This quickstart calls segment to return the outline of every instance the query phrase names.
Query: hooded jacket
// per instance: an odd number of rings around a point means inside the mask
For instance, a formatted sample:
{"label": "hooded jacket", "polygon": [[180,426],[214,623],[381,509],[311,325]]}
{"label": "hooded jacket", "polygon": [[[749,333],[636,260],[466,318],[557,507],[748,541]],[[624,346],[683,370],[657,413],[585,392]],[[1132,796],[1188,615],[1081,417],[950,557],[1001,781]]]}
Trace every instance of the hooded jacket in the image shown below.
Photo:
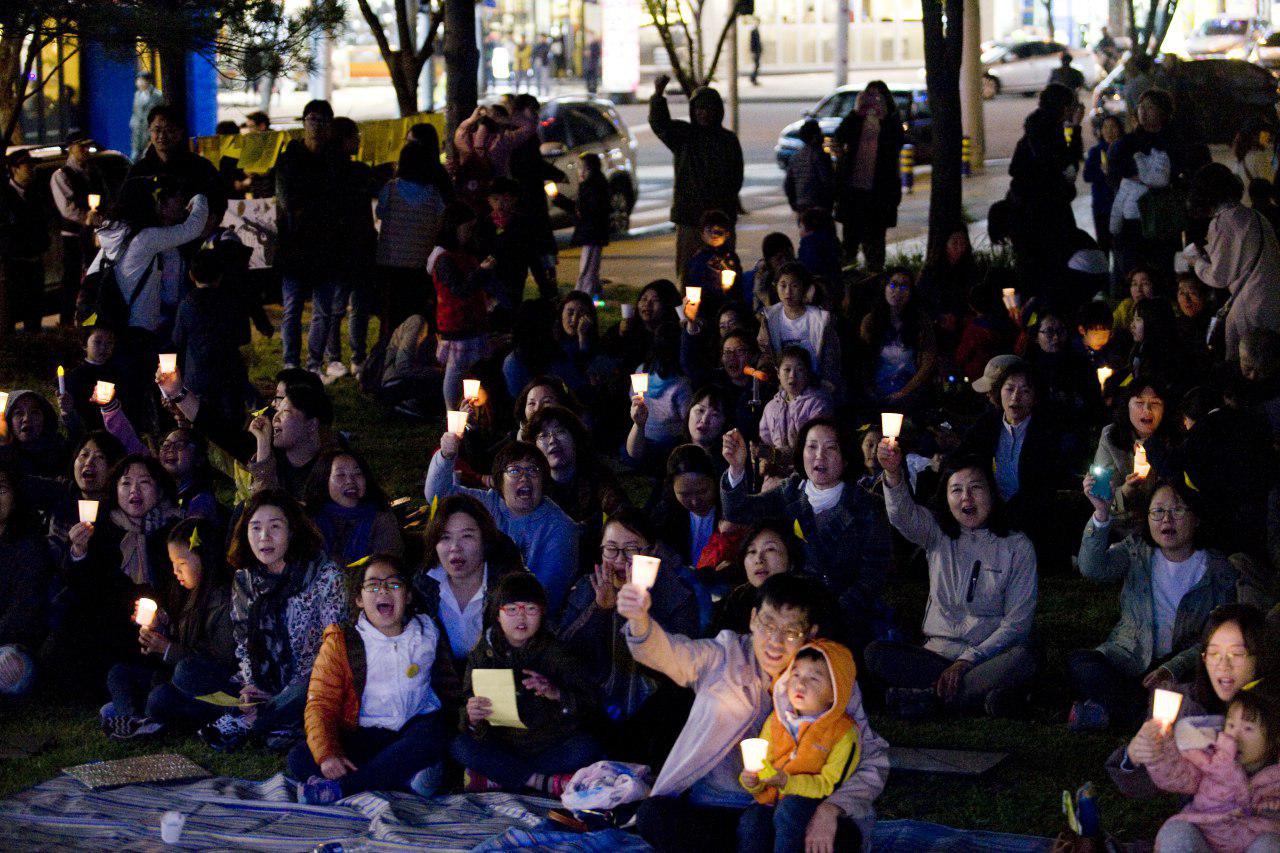
{"label": "hooded jacket", "polygon": [[649,123],[656,136],[671,150],[674,161],[674,187],[670,219],[677,225],[698,227],[703,213],[718,209],[735,221],[739,208],[738,194],[742,186],[744,174],[742,149],[737,135],[722,126],[724,107],[720,94],[714,89],[704,87],[695,91],[689,101],[691,119],[697,106],[706,105],[712,109],[714,116],[712,126],[701,126],[694,121],[672,120],[666,96],[655,94],[650,100]]}
{"label": "hooded jacket", "polygon": [[[825,798],[857,768],[860,750],[857,727],[846,711],[855,681],[856,669],[851,653],[846,647],[828,640],[817,640],[803,647],[819,650],[825,658],[834,693],[833,704],[813,722],[799,721],[795,737],[782,718],[795,714],[789,696],[788,684],[795,658],[775,681],[773,686],[774,708],[761,730],[760,737],[769,741],[767,759],[756,786],[748,787],[758,802],[767,805],[775,804],[783,796],[799,796],[816,799]],[[777,775],[778,771],[786,772],[788,778],[782,789],[764,785],[764,781]]]}
{"label": "hooded jacket", "polygon": [[[32,390],[19,390],[11,394],[4,415],[10,443],[0,448],[0,458],[14,463],[22,477],[39,476],[54,478],[65,476],[67,469],[68,445],[58,430],[59,420],[54,408],[44,396]],[[43,427],[39,435],[26,441],[18,441],[14,422],[14,417],[18,404],[25,399],[32,399],[43,413]]]}

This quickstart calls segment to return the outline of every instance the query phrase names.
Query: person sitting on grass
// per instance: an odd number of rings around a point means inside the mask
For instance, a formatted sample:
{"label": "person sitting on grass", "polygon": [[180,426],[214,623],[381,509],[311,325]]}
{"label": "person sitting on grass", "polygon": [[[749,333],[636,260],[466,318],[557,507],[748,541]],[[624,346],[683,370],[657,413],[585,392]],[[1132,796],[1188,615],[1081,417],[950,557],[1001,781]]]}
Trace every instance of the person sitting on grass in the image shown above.
{"label": "person sitting on grass", "polygon": [[1135,725],[1147,691],[1189,679],[1201,650],[1198,640],[1213,608],[1237,600],[1238,571],[1223,553],[1202,548],[1199,535],[1203,516],[1199,494],[1177,479],[1159,483],[1153,491],[1147,513],[1147,525],[1118,543],[1108,545],[1111,511],[1109,502],[1094,494],[1095,477],[1090,473],[1084,478],[1083,491],[1095,509],[1084,530],[1078,557],[1080,572],[1095,583],[1123,580],[1120,621],[1102,646],[1070,652],[1067,662],[1069,678],[1077,697],[1067,723],[1074,730],[1106,729],[1112,723]]}
{"label": "person sitting on grass", "polygon": [[415,776],[444,757],[449,728],[443,703],[451,698],[447,689],[456,690],[446,645],[442,646],[439,630],[429,617],[413,614],[410,583],[399,557],[380,553],[368,559],[354,579],[357,619],[329,625],[312,669],[304,717],[306,740],[297,744],[288,756],[289,775],[300,782],[299,800],[308,804],[327,805],[365,790],[407,790]]}
{"label": "person sitting on grass", "polygon": [[326,552],[340,565],[346,565],[372,554],[389,554],[402,557],[404,545],[398,520],[389,507],[388,498],[377,482],[372,469],[362,456],[350,449],[336,448],[323,453],[314,467],[307,491],[306,508],[308,516],[320,531],[324,539]]}
{"label": "person sitting on grass", "polygon": [[[584,729],[599,709],[598,688],[572,653],[555,639],[546,620],[547,600],[542,586],[532,574],[521,572],[506,575],[492,592],[488,606],[491,613],[490,626],[469,657],[464,687],[467,698],[461,734],[454,740],[451,754],[467,770],[466,791],[471,792],[529,790],[559,799],[574,772],[602,757],[600,746]],[[487,721],[494,714],[491,699],[474,693],[473,673],[479,669],[508,669],[515,678],[517,709],[525,729],[498,727]]]}
{"label": "person sitting on grass", "polygon": [[544,491],[552,476],[545,456],[535,445],[520,441],[510,442],[495,456],[492,472],[495,487],[487,490],[470,489],[454,485],[453,473],[461,442],[459,436],[446,432],[441,435],[439,450],[432,457],[425,483],[426,502],[456,494],[466,494],[478,499],[493,518],[499,529],[513,540],[519,548],[525,565],[545,586],[549,607],[545,614],[550,624],[559,613],[570,586],[578,572],[579,527]]}
{"label": "person sitting on grass", "polygon": [[1162,790],[1194,799],[1162,826],[1155,840],[1156,850],[1223,853],[1269,853],[1280,849],[1280,706],[1264,685],[1238,692],[1229,705],[1223,730],[1211,744],[1186,749],[1153,718],[1143,728],[1157,741],[1158,757],[1146,766],[1153,781]]}
{"label": "person sitting on grass", "polygon": [[759,424],[759,436],[761,443],[772,446],[783,452],[791,452],[802,427],[814,418],[834,416],[835,408],[831,397],[818,381],[814,373],[809,351],[798,345],[789,345],[783,348],[778,361],[779,392],[765,406]]}
{"label": "person sitting on grass", "polygon": [[[670,677],[677,685],[692,687],[696,697],[687,721],[651,791],[637,813],[639,834],[659,852],[733,849],[741,814],[753,801],[738,781],[743,767],[738,742],[757,733],[773,709],[772,686],[801,648],[820,634],[825,590],[811,580],[784,573],[770,578],[760,588],[749,635],[723,631],[713,639],[694,640],[667,632],[649,617],[650,593],[629,583],[617,593],[617,612],[628,620],[624,634],[635,660]],[[855,723],[861,753],[856,770],[827,796],[796,831],[812,853],[869,849],[874,818],[873,803],[885,785],[889,767],[887,745],[869,726],[857,684],[852,685],[844,711]]]}
{"label": "person sitting on grass", "polygon": [[0,446],[0,461],[12,461],[21,475],[55,477],[61,475],[67,460],[68,443],[59,431],[59,420],[52,404],[39,393],[28,389],[10,393],[7,405],[2,413],[7,431],[7,443]]}
{"label": "person sitting on grass", "polygon": [[819,804],[857,769],[859,754],[858,727],[846,710],[853,691],[856,669],[848,648],[826,640],[815,640],[799,650],[786,670],[776,679],[773,689],[774,709],[758,735],[769,743],[762,770],[744,770],[739,780],[757,801],[745,810],[738,824],[738,853],[804,853],[806,847],[805,830]]}
{"label": "person sitting on grass", "polygon": [[749,633],[750,613],[755,606],[760,587],[772,576],[802,569],[804,557],[803,546],[789,527],[780,522],[766,521],[751,527],[744,536],[739,556],[740,570],[733,573],[739,577],[745,576],[746,580],[716,602],[711,627],[712,637],[724,629],[740,633]]}
{"label": "person sitting on grass", "polygon": [[139,644],[145,658],[140,663],[117,663],[108,674],[108,687],[112,695],[114,715],[103,720],[105,733],[113,740],[127,740],[160,732],[168,725],[181,720],[207,722],[219,715],[218,706],[197,700],[198,696],[236,690],[231,681],[236,669],[235,645],[230,616],[230,587],[222,572],[225,562],[219,532],[212,521],[200,518],[182,520],[170,530],[166,544],[176,584],[151,624],[139,627]]}
{"label": "person sitting on grass", "polygon": [[232,534],[228,560],[235,570],[231,606],[242,707],[201,728],[197,734],[212,749],[229,752],[243,744],[250,736],[265,736],[269,748],[291,748],[301,728],[311,670],[327,626],[345,622],[348,609],[340,570],[324,552],[322,537],[289,494],[279,490],[261,491],[248,501]]}
{"label": "person sitting on grass", "polygon": [[884,471],[884,491],[889,521],[906,539],[924,548],[931,582],[923,631],[926,639],[923,647],[899,641],[876,641],[866,648],[867,669],[890,686],[885,699],[890,711],[901,717],[926,716],[944,705],[958,710],[982,704],[989,715],[1004,714],[1026,703],[1015,692],[1033,676],[1037,665],[1028,644],[1037,603],[1036,555],[1027,536],[1008,530],[990,470],[976,459],[952,460],[944,471],[940,505],[932,512],[916,503],[907,483],[902,450],[895,440],[886,438],[880,441],[877,457]]}
{"label": "person sitting on grass", "polygon": [[0,463],[0,603],[0,697],[22,696],[32,687],[37,670],[33,658],[45,640],[49,629],[50,611],[50,584],[55,575],[54,549],[45,535],[32,503],[20,486],[20,478],[13,464]]}

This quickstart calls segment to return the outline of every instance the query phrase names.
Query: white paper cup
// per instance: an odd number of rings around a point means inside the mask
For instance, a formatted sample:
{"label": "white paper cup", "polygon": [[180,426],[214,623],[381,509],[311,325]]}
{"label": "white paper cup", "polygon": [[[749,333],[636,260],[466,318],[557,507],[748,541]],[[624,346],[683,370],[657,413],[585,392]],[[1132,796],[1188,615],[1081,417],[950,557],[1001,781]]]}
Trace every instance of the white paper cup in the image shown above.
{"label": "white paper cup", "polygon": [[653,588],[660,566],[660,558],[641,555],[636,555],[632,558],[630,583],[647,591]]}
{"label": "white paper cup", "polygon": [[750,738],[742,741],[740,747],[743,759],[744,770],[757,773],[763,769],[768,752],[769,741],[762,738]]}
{"label": "white paper cup", "polygon": [[734,269],[725,269],[721,271],[721,283],[722,289],[727,290],[731,289],[736,279],[737,273]]}
{"label": "white paper cup", "polygon": [[1163,689],[1156,689],[1154,693],[1152,718],[1156,720],[1167,730],[1173,725],[1177,718],[1183,698],[1182,694],[1177,692]]}
{"label": "white paper cup", "polygon": [[646,373],[637,373],[631,375],[631,384],[634,395],[642,396],[647,392],[649,383],[649,375]]}
{"label": "white paper cup", "polygon": [[625,320],[634,318],[635,313],[635,305],[628,303],[624,303],[620,305],[621,318]]}
{"label": "white paper cup", "polygon": [[78,500],[78,507],[79,519],[81,523],[91,524],[95,523],[99,509],[99,501],[95,500]]}
{"label": "white paper cup", "polygon": [[559,193],[558,185],[552,181],[544,181],[544,190],[548,198],[554,199]]}
{"label": "white paper cup", "polygon": [[177,370],[177,353],[161,353],[159,356],[159,368],[161,373],[166,375],[175,373]]}
{"label": "white paper cup", "polygon": [[97,210],[101,203],[101,194],[92,193],[88,195],[88,202],[90,210]]}
{"label": "white paper cup", "polygon": [[481,390],[481,382],[477,379],[463,379],[463,391],[464,397],[468,400],[474,400],[478,398]]}
{"label": "white paper cup", "polygon": [[447,411],[447,431],[459,437],[463,435],[467,424],[468,416],[467,412],[457,411]]}
{"label": "white paper cup", "polygon": [[176,811],[167,811],[161,816],[160,829],[162,841],[166,844],[179,844],[186,817],[183,813]]}
{"label": "white paper cup", "polygon": [[95,385],[94,398],[100,405],[104,405],[108,403],[114,398],[115,390],[115,384],[103,381],[98,381]]}
{"label": "white paper cup", "polygon": [[882,424],[882,435],[887,438],[896,439],[900,436],[904,415],[900,413],[886,412],[881,414]]}
{"label": "white paper cup", "polygon": [[702,297],[702,287],[690,286],[685,288],[685,295],[688,302],[692,304],[696,304],[700,302]]}
{"label": "white paper cup", "polygon": [[0,415],[3,415],[7,408],[9,397],[8,392],[0,392]]}
{"label": "white paper cup", "polygon": [[1107,381],[1114,373],[1113,369],[1107,366],[1103,366],[1098,368],[1096,372],[1098,381],[1101,389],[1105,390],[1105,385]]}
{"label": "white paper cup", "polygon": [[137,603],[136,623],[140,626],[149,628],[154,625],[158,605],[155,601],[149,598],[140,598]]}

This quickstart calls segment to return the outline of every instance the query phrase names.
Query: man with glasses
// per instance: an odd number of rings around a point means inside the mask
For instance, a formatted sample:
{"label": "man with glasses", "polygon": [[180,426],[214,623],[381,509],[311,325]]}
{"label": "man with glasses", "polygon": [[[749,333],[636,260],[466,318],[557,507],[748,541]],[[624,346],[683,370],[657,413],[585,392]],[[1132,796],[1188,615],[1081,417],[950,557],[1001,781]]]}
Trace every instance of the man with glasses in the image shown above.
{"label": "man with glasses", "polygon": [[[191,151],[185,117],[177,108],[163,104],[152,109],[148,115],[147,128],[150,144],[143,155],[132,165],[127,174],[126,181],[136,178],[170,178],[183,196],[188,198],[204,194],[210,206],[204,237],[220,224],[227,209],[227,195],[217,169],[210,161]],[[203,236],[183,247],[185,252],[193,252],[203,241]]]}
{"label": "man with glasses", "polygon": [[[628,622],[624,633],[636,661],[696,690],[692,711],[651,792],[637,814],[640,834],[659,852],[734,849],[738,818],[753,801],[737,780],[743,766],[738,743],[757,734],[773,708],[772,685],[801,647],[819,634],[824,589],[809,579],[784,573],[769,578],[760,588],[757,606],[752,609],[749,635],[723,631],[715,639],[695,640],[667,632],[649,617],[649,592],[629,584],[617,593],[617,610]],[[861,750],[858,766],[818,808],[806,829],[806,850],[813,853],[867,849],[874,820],[873,802],[885,785],[889,767],[886,743],[870,727],[855,684],[846,712],[856,723]]]}
{"label": "man with glasses", "polygon": [[536,576],[546,590],[550,622],[558,618],[571,584],[577,574],[580,527],[544,493],[551,476],[547,459],[538,447],[527,442],[513,441],[503,446],[495,456],[492,471],[495,488],[485,490],[462,487],[455,484],[454,468],[461,445],[461,437],[447,431],[441,437],[439,450],[431,459],[424,490],[427,503],[456,494],[467,494],[479,500],[490,513],[499,529],[512,539],[521,552],[526,568]]}

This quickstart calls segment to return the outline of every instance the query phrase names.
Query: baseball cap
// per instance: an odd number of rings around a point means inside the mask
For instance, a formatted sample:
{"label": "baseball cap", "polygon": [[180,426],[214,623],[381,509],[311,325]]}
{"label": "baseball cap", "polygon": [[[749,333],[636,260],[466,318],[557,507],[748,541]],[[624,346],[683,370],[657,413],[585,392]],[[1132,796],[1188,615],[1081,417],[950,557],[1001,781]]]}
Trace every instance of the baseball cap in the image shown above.
{"label": "baseball cap", "polygon": [[1023,359],[1013,354],[1006,354],[996,356],[989,360],[984,369],[982,376],[971,383],[973,389],[979,393],[985,394],[991,391],[998,377],[1011,366],[1022,363]]}

